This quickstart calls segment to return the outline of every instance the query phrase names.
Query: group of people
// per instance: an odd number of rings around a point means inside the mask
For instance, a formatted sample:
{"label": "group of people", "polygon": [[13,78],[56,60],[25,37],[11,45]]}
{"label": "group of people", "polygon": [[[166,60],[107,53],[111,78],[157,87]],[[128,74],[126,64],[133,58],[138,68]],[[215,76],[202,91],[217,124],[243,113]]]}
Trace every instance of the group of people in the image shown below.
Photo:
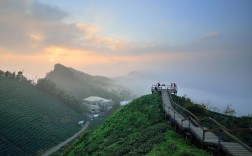
{"label": "group of people", "polygon": [[157,89],[161,86],[159,82],[155,85],[155,91],[157,91]]}
{"label": "group of people", "polygon": [[171,88],[173,89],[177,87],[176,83],[171,83]]}
{"label": "group of people", "polygon": [[[155,91],[159,91],[157,90],[160,89],[161,85],[159,82],[155,85]],[[171,83],[171,89],[176,89],[177,87],[176,83]],[[166,86],[164,84],[161,86]]]}

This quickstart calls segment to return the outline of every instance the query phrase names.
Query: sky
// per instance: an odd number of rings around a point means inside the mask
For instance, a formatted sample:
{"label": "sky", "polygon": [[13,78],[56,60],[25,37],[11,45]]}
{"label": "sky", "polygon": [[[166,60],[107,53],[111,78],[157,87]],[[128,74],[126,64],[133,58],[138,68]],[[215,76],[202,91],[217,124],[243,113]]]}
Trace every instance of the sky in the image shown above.
{"label": "sky", "polygon": [[129,0],[125,1],[119,0],[45,0],[0,0],[0,70],[18,71],[23,70],[25,75],[31,79],[43,78],[53,68],[54,64],[59,63],[93,75],[101,75],[111,77],[119,77],[134,71],[139,74],[143,75],[129,84],[143,88],[141,94],[150,93],[150,85],[157,82],[168,84],[175,81],[179,88],[179,95],[186,95],[199,103],[205,103],[223,109],[230,103],[239,115],[246,115],[252,113],[252,21],[252,0],[213,0],[209,1],[195,0],[182,0],[178,1],[164,0]]}

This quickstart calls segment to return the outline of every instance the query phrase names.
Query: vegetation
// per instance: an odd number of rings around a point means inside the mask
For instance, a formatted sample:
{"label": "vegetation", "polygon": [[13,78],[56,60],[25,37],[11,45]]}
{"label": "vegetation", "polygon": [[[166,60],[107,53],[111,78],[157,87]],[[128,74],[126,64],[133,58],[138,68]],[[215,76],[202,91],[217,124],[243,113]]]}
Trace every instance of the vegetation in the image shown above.
{"label": "vegetation", "polygon": [[147,95],[133,101],[131,103],[115,113],[111,116],[101,125],[97,128],[91,131],[86,132],[71,145],[66,148],[63,153],[58,155],[117,155],[119,156],[124,155],[163,155],[209,155],[209,153],[187,144],[185,142],[180,135],[173,131],[171,127],[166,122],[164,118],[164,114],[161,105],[161,98],[159,94],[154,94],[150,95]]}
{"label": "vegetation", "polygon": [[34,155],[41,154],[45,150],[63,141],[81,129],[77,125],[79,120],[83,120],[83,116],[82,116],[66,106],[60,101],[50,96],[39,90],[34,86],[19,79],[7,77],[0,77],[0,126],[1,124],[0,133],[0,151],[1,155]]}
{"label": "vegetation", "polygon": [[19,71],[17,74],[14,72],[7,71],[5,72],[1,70],[0,71],[0,78],[6,78],[15,80],[20,81],[31,84],[34,82],[31,80],[30,80],[24,76],[23,75],[23,71]]}
{"label": "vegetation", "polygon": [[39,79],[36,85],[37,88],[54,97],[58,99],[62,102],[76,111],[81,113],[80,104],[81,106],[81,101],[76,99],[77,98],[73,96],[68,94],[64,91],[57,88],[55,83],[46,78],[42,78],[44,79]]}
{"label": "vegetation", "polygon": [[209,153],[204,152],[206,151],[200,150],[192,146],[187,146],[189,145],[185,143],[185,139],[180,135],[177,133],[173,131],[167,131],[167,132],[165,135],[165,141],[155,145],[153,149],[148,153],[148,156],[168,156],[172,155],[183,156],[201,156],[212,155]]}

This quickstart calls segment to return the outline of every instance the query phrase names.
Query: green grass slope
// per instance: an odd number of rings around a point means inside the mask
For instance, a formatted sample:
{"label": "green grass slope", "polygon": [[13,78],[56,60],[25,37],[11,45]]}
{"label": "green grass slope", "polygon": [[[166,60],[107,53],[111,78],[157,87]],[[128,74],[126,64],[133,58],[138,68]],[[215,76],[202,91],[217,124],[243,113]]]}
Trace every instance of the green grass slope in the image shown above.
{"label": "green grass slope", "polygon": [[21,82],[14,80],[6,78],[0,78],[0,155],[36,155],[44,150],[49,148],[63,141],[74,134],[81,128],[77,126],[77,122],[84,118],[80,115],[67,107],[56,99],[49,96],[35,87],[27,83]]}
{"label": "green grass slope", "polygon": [[208,153],[195,147],[186,144],[184,138],[173,130],[164,119],[164,115],[161,106],[161,97],[157,94],[153,94],[151,95],[147,95],[135,100],[111,116],[100,126],[92,131],[86,132],[64,151],[65,152],[58,155],[89,155],[112,156],[130,155],[134,156],[139,155],[187,155],[211,155]]}

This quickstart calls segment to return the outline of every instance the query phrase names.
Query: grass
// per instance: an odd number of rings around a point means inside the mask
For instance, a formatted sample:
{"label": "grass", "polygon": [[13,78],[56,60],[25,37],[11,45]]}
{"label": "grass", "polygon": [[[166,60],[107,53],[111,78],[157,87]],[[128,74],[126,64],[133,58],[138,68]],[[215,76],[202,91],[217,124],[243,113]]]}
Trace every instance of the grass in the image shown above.
{"label": "grass", "polygon": [[165,156],[169,155],[178,156],[201,156],[210,155],[210,154],[203,150],[189,145],[189,141],[188,143],[185,142],[185,138],[178,134],[173,131],[169,131],[165,133],[165,141],[159,144],[155,145],[153,149],[148,153],[148,156]]}
{"label": "grass", "polygon": [[58,155],[100,155],[104,156],[117,155],[119,156],[124,155],[132,156],[143,155],[168,155],[185,155],[210,155],[210,154],[186,143],[184,139],[178,134],[166,123],[161,105],[161,97],[157,94],[153,94],[151,95],[147,95],[135,100],[108,118],[104,123],[94,130],[86,132],[71,145]]}
{"label": "grass", "polygon": [[51,147],[56,145],[71,136],[75,133],[81,129],[77,125],[78,121],[83,119],[84,117],[70,109],[58,100],[46,94],[30,84],[6,78],[0,78],[0,126],[1,124],[0,133],[0,151],[1,155],[34,155],[41,154],[45,150]]}

